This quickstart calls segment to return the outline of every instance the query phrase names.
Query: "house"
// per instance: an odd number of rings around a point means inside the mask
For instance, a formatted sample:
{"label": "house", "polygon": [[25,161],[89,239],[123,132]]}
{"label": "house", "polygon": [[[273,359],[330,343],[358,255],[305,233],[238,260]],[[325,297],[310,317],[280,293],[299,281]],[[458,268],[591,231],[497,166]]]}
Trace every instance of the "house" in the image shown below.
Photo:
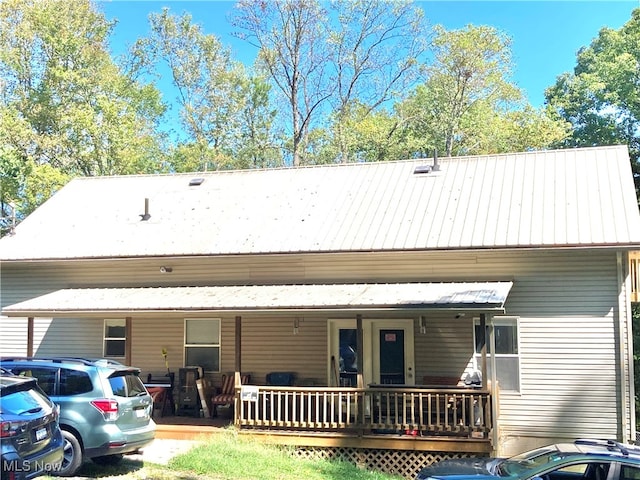
{"label": "house", "polygon": [[[370,463],[396,464],[408,478],[425,462],[451,455],[512,454],[551,442],[585,436],[626,440],[636,438],[631,317],[633,252],[640,249],[640,220],[627,147],[610,147],[278,169],[74,179],[0,241],[1,279],[1,355],[66,355],[113,358],[137,366],[150,375],[196,365],[213,385],[221,385],[222,375],[233,374],[236,382],[234,421],[242,431],[257,435],[266,432],[308,450],[338,452]],[[269,373],[292,372],[294,385],[267,385]],[[240,374],[250,374],[250,385],[240,385]]]}

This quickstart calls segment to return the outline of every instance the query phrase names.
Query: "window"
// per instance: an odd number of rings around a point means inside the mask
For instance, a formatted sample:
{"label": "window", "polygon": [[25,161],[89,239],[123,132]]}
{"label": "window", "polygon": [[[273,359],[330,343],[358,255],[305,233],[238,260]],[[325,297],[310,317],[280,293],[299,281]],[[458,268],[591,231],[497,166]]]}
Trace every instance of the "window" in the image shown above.
{"label": "window", "polygon": [[104,344],[103,348],[105,357],[111,357],[124,358],[126,350],[126,319],[105,319],[104,324]]}
{"label": "window", "polygon": [[220,368],[220,319],[185,319],[185,366],[201,366],[205,372],[219,372]]}
{"label": "window", "polygon": [[120,397],[135,397],[145,392],[144,386],[140,378],[136,375],[127,373],[122,375],[117,375],[109,377],[109,382],[111,386],[113,394]]}
{"label": "window", "polygon": [[77,395],[89,392],[93,390],[91,379],[87,373],[83,371],[78,371],[64,368],[60,370],[60,389],[59,394],[63,396],[72,395]]}
{"label": "window", "polygon": [[630,465],[621,465],[621,469],[620,480],[640,480],[640,468]]}
{"label": "window", "polygon": [[58,369],[35,367],[34,368],[28,367],[15,367],[10,369],[15,375],[32,377],[36,378],[41,389],[49,396],[55,395],[55,385]]}
{"label": "window", "polygon": [[[496,352],[495,357],[497,370],[496,374],[501,390],[506,391],[519,391],[519,358],[518,335],[518,323],[517,318],[495,317],[493,320]],[[475,353],[474,358],[477,368],[481,360],[481,351],[487,340],[484,333],[481,328],[479,319],[474,319],[474,335]],[[488,359],[486,375],[488,379],[491,377],[491,365]],[[490,346],[487,343],[487,355],[491,355]]]}

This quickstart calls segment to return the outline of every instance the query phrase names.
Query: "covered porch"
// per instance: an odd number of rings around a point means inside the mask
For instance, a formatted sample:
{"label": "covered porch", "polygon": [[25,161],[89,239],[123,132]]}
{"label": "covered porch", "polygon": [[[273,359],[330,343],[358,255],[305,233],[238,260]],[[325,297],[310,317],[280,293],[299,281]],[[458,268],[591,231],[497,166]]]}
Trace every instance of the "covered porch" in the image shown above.
{"label": "covered porch", "polygon": [[481,388],[422,386],[372,386],[364,389],[327,387],[280,387],[253,385],[245,385],[237,388],[234,404],[220,409],[216,417],[200,415],[178,415],[169,408],[156,412],[157,438],[190,439],[200,435],[213,434],[219,429],[235,425],[240,435],[249,435],[267,442],[309,448],[315,447],[330,448],[334,447],[363,448],[433,452],[449,452],[457,455],[490,454],[492,450],[491,437],[493,426],[491,392]]}
{"label": "covered porch", "polygon": [[[233,424],[241,434],[253,435],[278,443],[309,447],[334,447],[453,452],[460,454],[489,453],[495,447],[499,428],[499,412],[497,382],[490,364],[496,360],[488,352],[493,351],[493,315],[502,313],[512,282],[437,283],[292,285],[207,287],[113,288],[64,289],[4,308],[4,315],[28,317],[29,355],[34,355],[33,320],[38,317],[87,318],[127,318],[125,362],[132,364],[132,351],[140,341],[133,332],[139,316],[153,314],[187,318],[193,316],[213,315],[229,319],[233,325],[233,392],[227,407],[227,422]],[[245,357],[259,358],[255,350],[244,352],[245,338],[255,332],[243,332],[246,323],[257,325],[261,314],[298,328],[298,316],[313,315],[325,318],[326,378],[307,379],[304,362],[296,367],[300,380],[294,384],[274,385],[264,381],[264,374],[253,376],[249,382],[242,382],[243,374],[256,368],[256,361],[246,362]],[[486,336],[478,367],[482,373],[480,382],[472,386],[464,383],[459,375],[457,384],[430,381],[416,371],[427,371],[413,359],[414,331],[420,334],[429,316],[438,314],[479,319],[479,326]],[[187,423],[213,427],[221,419],[210,419],[208,415],[178,415],[175,408],[156,418],[162,432],[162,425]],[[381,346],[375,343],[387,338],[402,340],[402,367],[397,371],[385,367]],[[352,370],[339,365],[341,330],[350,330],[355,357]],[[204,372],[212,388],[220,388],[220,375]],[[204,405],[212,398],[213,390],[204,393]],[[260,368],[271,369],[266,358]]]}

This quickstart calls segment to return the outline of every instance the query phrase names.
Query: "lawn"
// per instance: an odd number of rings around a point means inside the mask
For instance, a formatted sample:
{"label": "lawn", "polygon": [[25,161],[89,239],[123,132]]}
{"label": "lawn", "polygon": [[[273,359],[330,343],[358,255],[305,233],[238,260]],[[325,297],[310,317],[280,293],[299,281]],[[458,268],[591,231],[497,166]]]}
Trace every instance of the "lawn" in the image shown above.
{"label": "lawn", "polygon": [[[234,430],[230,429],[216,436],[208,438],[184,454],[179,454],[171,459],[167,465],[151,464],[125,458],[117,467],[100,467],[90,462],[85,463],[75,478],[95,478],[119,480],[168,480],[172,479],[187,480],[301,480],[335,480],[340,479],[361,480],[399,480],[401,477],[363,470],[350,463],[338,461],[301,459],[296,457],[288,448],[265,445],[254,440],[237,436]],[[57,477],[41,477],[45,479],[53,479]]]}

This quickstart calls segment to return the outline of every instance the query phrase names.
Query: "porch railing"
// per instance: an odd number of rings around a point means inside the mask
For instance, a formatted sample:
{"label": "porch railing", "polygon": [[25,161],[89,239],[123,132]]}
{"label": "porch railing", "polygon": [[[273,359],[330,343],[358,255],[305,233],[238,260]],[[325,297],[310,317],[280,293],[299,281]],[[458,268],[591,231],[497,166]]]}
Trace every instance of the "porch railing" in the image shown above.
{"label": "porch railing", "polygon": [[488,390],[469,388],[432,388],[384,386],[361,389],[342,387],[293,387],[249,386],[238,392],[236,399],[236,421],[242,427],[251,427],[290,430],[327,431],[369,433],[374,434],[397,433],[416,435],[465,435],[485,439],[493,424],[491,416],[491,396]]}

